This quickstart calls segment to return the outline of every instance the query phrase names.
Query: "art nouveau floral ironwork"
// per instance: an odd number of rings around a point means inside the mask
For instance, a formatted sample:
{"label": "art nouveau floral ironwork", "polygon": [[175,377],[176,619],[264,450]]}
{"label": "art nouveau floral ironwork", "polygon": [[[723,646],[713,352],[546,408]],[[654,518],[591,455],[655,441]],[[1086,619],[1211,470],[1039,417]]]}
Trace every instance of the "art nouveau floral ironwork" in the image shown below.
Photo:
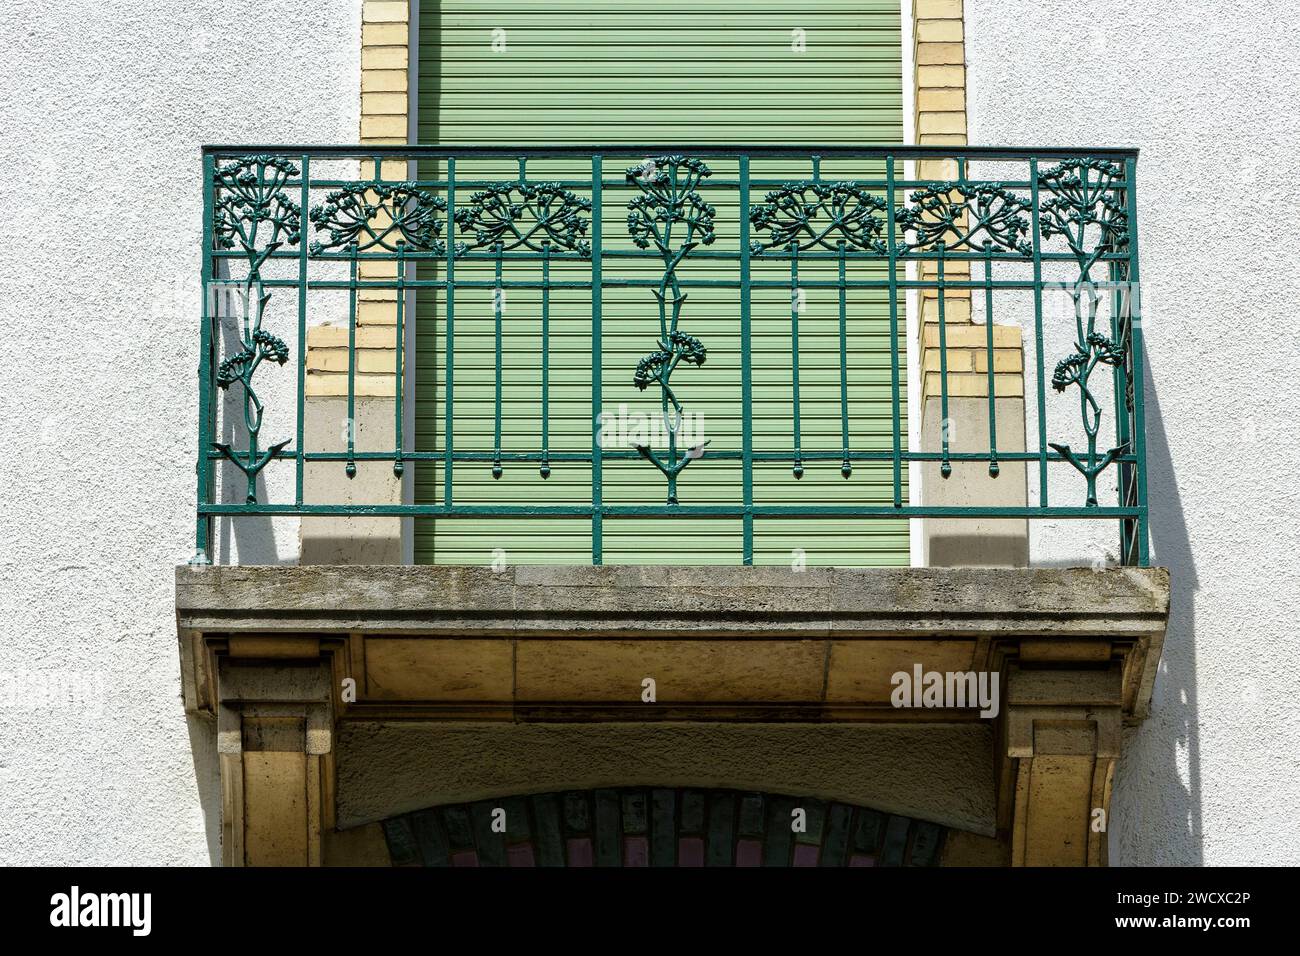
{"label": "art nouveau floral ironwork", "polygon": [[[356,478],[355,389],[354,370],[356,325],[357,267],[359,255],[396,253],[398,260],[398,276],[404,276],[404,258],[408,251],[442,253],[446,251],[441,235],[444,225],[443,214],[447,207],[446,201],[410,183],[373,180],[349,184],[327,193],[324,203],[313,206],[308,215],[319,237],[310,247],[311,256],[320,256],[343,249],[351,260],[349,298],[348,349],[349,359],[346,476]],[[397,334],[397,377],[400,390],[402,346],[400,329]],[[394,457],[393,472],[399,478],[405,471],[400,453]],[[399,435],[401,429],[399,412],[395,427]]]}
{"label": "art nouveau floral ironwork", "polygon": [[751,250],[756,256],[767,249],[778,248],[803,251],[819,247],[833,250],[842,246],[886,255],[887,247],[883,239],[885,202],[854,182],[805,181],[789,184],[767,193],[764,204],[754,205],[749,214],[754,229],[770,231],[768,239],[751,242]]}
{"label": "art nouveau floral ironwork", "polygon": [[542,252],[549,248],[571,251],[590,257],[592,247],[586,238],[592,202],[555,183],[518,182],[494,187],[474,193],[468,206],[457,209],[455,219],[462,233],[472,232],[475,240],[464,248],[498,248],[509,251],[522,247],[535,252]]}
{"label": "art nouveau floral ironwork", "polygon": [[282,192],[287,181],[299,171],[295,164],[277,156],[258,155],[240,159],[215,169],[212,229],[213,242],[220,249],[239,249],[245,258],[249,269],[241,288],[240,350],[224,360],[217,370],[216,383],[225,392],[238,383],[242,389],[248,448],[236,451],[229,443],[213,442],[215,448],[246,475],[246,501],[256,503],[256,478],[261,469],[290,443],[288,439],[261,450],[258,444],[264,408],[252,380],[261,363],[268,360],[283,366],[289,358],[286,342],[261,328],[270,293],[265,293],[260,269],[277,249],[300,241],[301,209]]}
{"label": "art nouveau floral ironwork", "polygon": [[687,294],[682,291],[676,270],[693,249],[713,243],[715,208],[704,200],[698,191],[701,182],[712,173],[703,161],[678,155],[652,158],[626,171],[627,180],[642,192],[628,202],[628,230],[634,243],[642,249],[655,249],[663,260],[664,268],[658,288],[653,290],[659,304],[660,333],[657,350],[641,358],[633,375],[633,384],[642,391],[653,384],[660,388],[662,412],[669,446],[663,458],[646,444],[637,444],[637,451],[662,472],[668,482],[667,505],[677,505],[676,479],[690,462],[702,456],[707,441],[681,452],[677,447],[683,419],[683,407],[669,381],[680,364],[703,366],[708,352],[700,340],[679,330],[679,322]]}
{"label": "art nouveau floral ironwork", "polygon": [[319,234],[326,233],[328,238],[313,243],[310,251],[315,256],[334,249],[350,248],[359,253],[377,249],[393,253],[400,243],[413,250],[440,252],[446,251],[441,238],[446,201],[409,183],[366,182],[347,185],[328,193],[323,204],[314,206],[310,212],[310,219]]}
{"label": "art nouveau floral ironwork", "polygon": [[504,310],[504,293],[502,285],[503,254],[520,248],[542,254],[541,349],[541,457],[538,471],[543,480],[551,475],[549,442],[550,266],[552,252],[570,252],[589,259],[592,252],[587,235],[592,202],[555,183],[531,183],[524,180],[524,168],[521,163],[519,182],[495,186],[472,194],[469,205],[456,210],[455,220],[462,233],[472,233],[473,241],[457,244],[456,255],[484,247],[495,253],[496,277],[494,296],[495,342],[495,394],[493,478],[502,477],[502,318]]}
{"label": "art nouveau floral ironwork", "polygon": [[1106,255],[1123,252],[1128,246],[1128,216],[1124,206],[1114,198],[1114,190],[1123,180],[1122,168],[1108,161],[1081,159],[1063,163],[1039,174],[1039,188],[1050,191],[1054,197],[1040,205],[1040,231],[1045,240],[1061,236],[1078,263],[1079,279],[1068,287],[1076,322],[1076,351],[1056,365],[1051,384],[1058,393],[1077,385],[1080,397],[1080,410],[1088,448],[1082,457],[1062,442],[1048,444],[1084,476],[1087,483],[1087,506],[1097,506],[1097,477],[1127,449],[1126,443],[1099,454],[1097,446],[1102,410],[1090,386],[1090,377],[1098,366],[1122,366],[1125,358],[1125,345],[1096,329],[1101,294],[1090,272]]}
{"label": "art nouveau floral ironwork", "polygon": [[[693,147],[645,161],[623,148],[491,146],[277,148],[204,147],[204,294],[230,289],[229,306],[204,302],[198,406],[196,561],[211,554],[213,521],[240,514],[589,521],[591,560],[603,562],[606,526],[631,518],[698,516],[739,526],[738,559],[750,565],[777,518],[815,525],[921,517],[929,507],[910,503],[904,477],[913,463],[998,469],[998,459],[1037,464],[1041,498],[1025,508],[971,502],[946,509],[953,518],[1118,518],[1124,563],[1149,563],[1140,324],[1119,306],[1138,283],[1134,150],[1054,155],[1014,149],[835,147],[832,168],[856,170],[840,181],[821,176],[822,156],[782,146]],[[925,320],[919,368],[947,423],[949,392],[988,398],[987,436],[967,435],[951,455],[946,426],[936,449],[907,447],[905,319],[909,295],[920,299]],[[660,309],[652,346],[619,360],[644,402],[659,403],[667,430],[637,415],[611,429],[602,363],[625,350],[627,292],[650,289]],[[363,501],[360,494],[320,501],[312,472],[343,465],[348,474],[382,459],[410,477],[411,462],[429,462],[412,499]],[[678,478],[705,449],[691,420],[704,392],[734,410],[707,503],[678,498]],[[717,377],[677,371],[718,359],[683,307],[697,286],[737,309],[736,350]],[[522,484],[485,493],[482,483],[511,461],[541,467],[573,463],[591,494],[521,497]],[[1004,395],[1024,394],[1025,372],[1035,369],[1038,435],[1032,450],[998,451],[996,431]],[[845,479],[872,470],[860,492],[788,496],[770,465],[792,461],[796,477],[810,464],[839,465]],[[347,389],[346,451],[311,446],[311,395],[342,395]],[[610,471],[643,457],[665,478],[668,503],[609,492]],[[814,407],[800,408],[800,323],[817,352],[816,431],[830,446],[801,448]],[[1016,299],[1034,310],[1023,357],[989,320],[998,303]],[[296,425],[262,420],[268,381],[283,382],[293,352]],[[393,417],[393,429],[372,429],[364,453],[353,446],[353,411],[365,396],[380,397]],[[403,329],[418,296],[427,348],[419,376],[403,376]],[[491,365],[485,312],[455,321],[487,294],[496,299],[495,441],[488,437]],[[1066,462],[1087,480],[1087,503],[1047,501],[1049,476]],[[1049,325],[1042,295],[1064,285],[1077,306],[1075,328]],[[1056,399],[1052,388],[1078,402],[1084,428],[1055,433],[1046,411]],[[714,193],[736,204],[740,243],[715,243]],[[528,403],[503,423],[503,372],[516,362]],[[550,350],[563,344],[567,376],[559,416],[551,422]],[[790,287],[790,342],[774,343],[768,308]],[[290,494],[268,502],[257,478],[271,461],[294,484]],[[626,242],[597,211],[628,200]],[[551,336],[549,299],[563,294],[566,337]],[[347,315],[330,334],[307,337],[343,299]],[[989,163],[1020,170],[1001,183],[969,176]],[[503,321],[507,295],[522,289],[529,315]],[[834,448],[833,370],[838,364],[842,448]],[[501,448],[514,423],[542,447]],[[1097,485],[1114,476],[1119,507],[1098,505]],[[528,182],[525,165],[537,159],[558,182]],[[794,403],[772,400],[770,385],[793,379]],[[382,178],[400,165],[422,169],[419,181]],[[849,448],[852,411],[862,415],[862,448]],[[1043,341],[1071,341],[1044,369]],[[810,164],[791,181],[770,178],[802,160]],[[612,185],[606,167],[615,157],[629,173]],[[296,337],[276,318],[296,304]],[[926,174],[941,164],[958,171],[946,182]],[[838,363],[834,356],[835,294],[840,298]],[[850,408],[848,382],[856,374],[862,400]],[[402,433],[414,405],[419,442]],[[499,174],[506,156],[518,160],[519,176]],[[646,465],[632,465],[643,480],[657,484]],[[419,404],[403,392],[418,377]]]}
{"label": "art nouveau floral ironwork", "polygon": [[1010,251],[1032,257],[1032,245],[1027,239],[1031,229],[1028,218],[1030,203],[995,183],[968,183],[954,182],[915,191],[910,196],[912,205],[898,208],[896,221],[900,234],[914,233],[914,241],[898,243],[901,252],[923,249]]}
{"label": "art nouveau floral ironwork", "polygon": [[818,248],[833,249],[839,253],[839,315],[842,454],[841,473],[846,480],[853,474],[849,448],[847,360],[847,310],[845,278],[846,257],[849,250],[887,255],[888,246],[884,239],[886,203],[854,182],[827,182],[817,180],[791,183],[767,193],[765,202],[749,209],[750,224],[757,230],[768,230],[768,238],[752,241],[751,252],[757,256],[770,249],[786,249],[791,255],[791,326],[792,416],[794,455],[792,473],[796,479],[803,477],[799,368],[799,302],[798,253]]}

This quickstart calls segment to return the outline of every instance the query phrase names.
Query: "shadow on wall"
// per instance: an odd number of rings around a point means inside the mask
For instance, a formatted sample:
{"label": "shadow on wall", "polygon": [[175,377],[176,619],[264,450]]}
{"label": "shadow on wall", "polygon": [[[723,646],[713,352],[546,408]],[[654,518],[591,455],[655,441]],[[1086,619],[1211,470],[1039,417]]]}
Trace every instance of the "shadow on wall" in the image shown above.
{"label": "shadow on wall", "polygon": [[[215,542],[217,552],[209,557],[218,564],[271,565],[286,563],[279,556],[272,516],[248,516],[236,518],[217,518],[214,523],[218,530]],[[242,471],[229,461],[220,459],[220,484],[222,500],[227,503],[243,502],[247,481]],[[223,414],[221,441],[236,449],[248,447],[249,437],[243,414]],[[238,322],[219,322],[222,338],[221,355],[234,355],[243,348]],[[238,385],[231,389],[234,403],[218,388],[217,402],[224,400],[228,409],[242,407],[243,396]],[[262,471],[256,478],[256,493],[258,502],[269,501],[264,475]],[[227,274],[219,271],[222,278]]]}
{"label": "shadow on wall", "polygon": [[200,805],[205,823],[205,832],[210,864],[214,866],[221,866],[221,831],[222,817],[220,771],[216,743],[215,727],[212,721],[194,715],[186,715],[188,730]]}
{"label": "shadow on wall", "polygon": [[1148,354],[1145,370],[1147,457],[1153,564],[1169,568],[1171,584],[1170,615],[1164,650],[1153,693],[1151,716],[1139,727],[1127,731],[1124,751],[1117,770],[1111,817],[1123,825],[1111,829],[1111,860],[1120,865],[1198,865],[1203,863],[1202,805],[1195,643],[1195,605],[1199,582],[1176,478],[1165,424]]}

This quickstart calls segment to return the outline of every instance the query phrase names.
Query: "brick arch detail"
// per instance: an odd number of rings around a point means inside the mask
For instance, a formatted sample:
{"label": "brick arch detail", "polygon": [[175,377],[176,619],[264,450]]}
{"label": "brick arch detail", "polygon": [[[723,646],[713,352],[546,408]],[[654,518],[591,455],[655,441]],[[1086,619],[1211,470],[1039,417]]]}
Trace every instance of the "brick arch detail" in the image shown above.
{"label": "brick arch detail", "polygon": [[[400,866],[612,866],[647,867],[742,866],[937,866],[947,831],[940,825],[867,808],[812,798],[717,789],[627,787],[516,796],[429,808],[390,818],[382,824],[392,864]],[[796,809],[803,809],[806,828],[798,833],[793,825]]]}

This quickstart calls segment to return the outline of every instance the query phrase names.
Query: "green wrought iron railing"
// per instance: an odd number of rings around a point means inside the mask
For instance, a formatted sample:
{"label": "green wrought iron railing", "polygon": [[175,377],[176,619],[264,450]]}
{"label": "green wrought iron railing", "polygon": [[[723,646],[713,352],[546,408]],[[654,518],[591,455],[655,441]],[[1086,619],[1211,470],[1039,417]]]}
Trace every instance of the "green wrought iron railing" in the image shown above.
{"label": "green wrought iron railing", "polygon": [[[592,562],[602,563],[602,523],[612,518],[692,517],[733,519],[742,529],[738,563],[753,563],[755,522],[779,517],[838,522],[910,517],[1116,520],[1123,564],[1148,564],[1136,195],[1136,150],[672,145],[630,147],[221,146],[203,148],[204,198],[196,561],[211,558],[214,519],[275,515],[579,518],[590,521]],[[949,440],[948,323],[937,322],[941,446],[922,451],[909,445],[907,296],[928,293],[942,306],[964,295],[987,336],[988,435],[982,451],[955,451]],[[629,334],[602,323],[602,307],[613,289],[645,289],[645,356],[623,373],[663,412],[661,439],[612,449],[599,436],[602,393],[610,374],[601,351]],[[347,329],[346,449],[306,448],[307,344],[313,297],[325,291],[342,297],[337,316]],[[801,429],[800,297],[813,288],[838,298],[838,392],[840,439],[833,448],[806,446]],[[382,289],[394,305],[393,447],[380,451],[357,449],[358,300]],[[581,439],[553,436],[550,300],[560,292],[588,296],[591,427]],[[755,383],[751,318],[755,296],[789,290],[788,443],[779,449],[755,444]],[[457,290],[494,290],[492,439],[465,438],[457,400]],[[501,300],[513,288],[539,295],[535,431],[530,447],[509,447],[503,436],[502,358],[511,348]],[[888,373],[880,441],[854,441],[850,293],[864,290],[886,301]],[[981,462],[995,478],[1008,462],[1024,462],[1030,506],[929,506],[908,501],[906,471],[915,462],[937,464],[947,480],[955,463]],[[438,466],[440,490],[432,501],[365,504],[306,500],[303,472],[321,462],[353,478],[359,462],[389,462],[396,476],[423,462]],[[409,368],[413,300],[425,293],[438,297],[440,433],[433,447],[417,447],[406,409],[414,399]],[[490,469],[494,479],[524,462],[546,477],[571,466],[590,476],[582,499],[501,503],[457,499],[458,480],[470,469]],[[1028,440],[1022,452],[998,444],[993,326],[1009,317],[1024,327]],[[813,468],[834,468],[848,486],[865,471],[885,476],[881,501],[769,503],[755,497],[755,469],[785,463],[791,482]],[[694,441],[682,427],[692,399],[692,373],[720,350],[734,352],[735,442]],[[692,334],[690,291],[698,287],[735,292],[734,334],[723,344]],[[690,465],[704,457],[729,467],[736,493],[727,503],[692,503]],[[610,463],[631,461],[648,468],[643,501],[607,501],[601,482]],[[268,387],[295,396],[296,406],[274,434],[265,434]],[[281,466],[293,469],[292,494],[272,501],[260,479]],[[918,179],[919,164],[941,160],[951,177]],[[377,279],[368,263],[388,264]]]}

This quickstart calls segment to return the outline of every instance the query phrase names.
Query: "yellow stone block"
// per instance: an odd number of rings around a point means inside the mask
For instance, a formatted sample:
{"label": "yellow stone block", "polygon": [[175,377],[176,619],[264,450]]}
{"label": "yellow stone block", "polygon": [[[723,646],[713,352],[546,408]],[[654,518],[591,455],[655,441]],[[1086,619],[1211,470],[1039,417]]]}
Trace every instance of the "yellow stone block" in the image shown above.
{"label": "yellow stone block", "polygon": [[964,44],[960,42],[922,42],[916,44],[916,64],[921,65],[941,64],[946,65],[964,65]]}
{"label": "yellow stone block", "polygon": [[917,108],[923,112],[965,112],[965,92],[963,88],[933,88],[923,87],[918,91],[917,102]]}
{"label": "yellow stone block", "polygon": [[[944,265],[944,276],[946,281],[969,281],[970,271],[970,263],[966,260],[945,260]],[[937,281],[938,275],[938,262],[931,260],[920,262],[919,276],[924,281]],[[962,289],[946,289],[946,297],[951,298],[957,295],[967,295],[970,290]],[[930,289],[923,292],[926,297],[937,298],[938,289]]]}
{"label": "yellow stone block", "polygon": [[363,7],[363,23],[407,23],[409,6],[406,0],[366,0]]}
{"label": "yellow stone block", "polygon": [[[946,325],[950,328],[954,325],[968,325],[972,322],[970,299],[966,292],[949,292],[945,300],[944,319]],[[926,298],[922,299],[921,312],[922,322],[937,325],[939,321],[937,292],[935,298]]]}
{"label": "yellow stone block", "polygon": [[[968,349],[956,349],[948,348],[947,353],[947,370],[949,374],[974,371],[974,352]],[[940,372],[942,368],[940,349],[925,349],[924,369],[925,373]]]}
{"label": "yellow stone block", "polygon": [[[380,176],[384,181],[405,182],[415,177],[415,173],[408,161],[404,160],[389,160],[380,162]],[[373,172],[373,163],[368,167],[367,172]]]}
{"label": "yellow stone block", "polygon": [[362,52],[362,70],[406,70],[408,63],[408,49],[404,46],[386,46],[384,47],[363,47]]}
{"label": "yellow stone block", "polygon": [[358,274],[359,278],[370,280],[389,279],[397,279],[397,264],[395,260],[364,260],[358,263]]}
{"label": "yellow stone block", "polygon": [[362,137],[404,137],[407,129],[407,116],[366,116],[362,115],[361,124]]}
{"label": "yellow stone block", "polygon": [[405,116],[407,112],[407,96],[405,92],[377,92],[369,93],[363,92],[362,97],[362,114],[367,116],[390,115],[400,115]]}
{"label": "yellow stone block", "polygon": [[962,65],[925,65],[917,67],[916,75],[918,87],[965,87],[965,71]]}
{"label": "yellow stone block", "polygon": [[[408,90],[408,74],[406,70],[390,70],[368,69],[362,71],[362,94],[376,92],[404,92]],[[932,85],[946,85],[937,82]]]}
{"label": "yellow stone block", "polygon": [[436,701],[485,701],[509,703],[513,698],[513,643],[507,640],[443,640],[368,638],[365,643],[366,683],[362,693],[368,698],[394,700],[403,698]]}
{"label": "yellow stone block", "polygon": [[[361,349],[356,352],[356,368],[359,373],[392,374],[396,367],[396,352],[392,349]],[[332,372],[347,373],[349,366],[347,349],[315,349],[308,352],[308,372]]]}
{"label": "yellow stone block", "polygon": [[[949,397],[988,397],[988,376],[972,373],[948,375],[947,390]],[[1023,376],[1012,374],[994,374],[996,398],[1024,398],[1024,385]],[[924,378],[924,398],[941,395],[941,376],[937,373],[927,373]]]}
{"label": "yellow stone block", "polygon": [[[322,325],[308,328],[308,348],[346,348],[349,340],[348,329],[343,326]],[[357,348],[395,348],[394,330],[390,329],[357,327],[355,340]]]}
{"label": "yellow stone block", "polygon": [[396,308],[395,301],[389,302],[363,300],[358,301],[357,314],[357,323],[359,328],[366,326],[396,326]]}
{"label": "yellow stone block", "polygon": [[[1023,357],[1021,349],[994,349],[994,373],[1018,373],[1023,371]],[[987,350],[974,352],[975,366],[975,371],[979,373],[987,373],[988,367],[988,359]]]}
{"label": "yellow stone block", "polygon": [[[348,375],[339,373],[308,372],[306,383],[306,395],[313,397],[346,397],[348,393]],[[355,395],[359,397],[396,397],[396,376],[391,374],[357,374],[355,378]]]}
{"label": "yellow stone block", "polygon": [[963,39],[962,20],[957,18],[945,19],[920,19],[915,22],[915,35],[918,43],[940,42],[945,43],[961,43]]}
{"label": "yellow stone block", "polygon": [[[987,330],[984,324],[953,327],[950,323],[945,331],[945,340],[948,348],[987,348]],[[1019,349],[1021,345],[1021,330],[1019,326],[1003,326],[994,324],[993,329],[993,341],[995,349],[1002,348],[1012,348]],[[924,329],[923,345],[927,348],[937,348],[939,344],[939,331],[937,325]]]}
{"label": "yellow stone block", "polygon": [[926,160],[918,163],[917,171],[919,178],[933,180],[955,180],[958,176],[958,165],[956,159],[946,159],[942,160]]}
{"label": "yellow stone block", "polygon": [[963,5],[962,0],[915,0],[913,10],[913,16],[915,20],[930,19],[961,19],[963,15]]}
{"label": "yellow stone block", "polygon": [[825,648],[821,641],[655,640],[574,640],[519,640],[515,672],[516,698],[520,701],[549,701],[564,700],[640,704],[644,676],[655,678],[659,704],[706,702],[795,701],[817,700],[821,697],[825,663]]}
{"label": "yellow stone block", "polygon": [[406,23],[369,23],[363,24],[362,35],[363,46],[405,46],[409,41],[409,35]]}
{"label": "yellow stone block", "polygon": [[960,134],[964,136],[966,129],[966,119],[964,111],[957,112],[923,112],[918,115],[918,129],[922,135],[945,134]]}

